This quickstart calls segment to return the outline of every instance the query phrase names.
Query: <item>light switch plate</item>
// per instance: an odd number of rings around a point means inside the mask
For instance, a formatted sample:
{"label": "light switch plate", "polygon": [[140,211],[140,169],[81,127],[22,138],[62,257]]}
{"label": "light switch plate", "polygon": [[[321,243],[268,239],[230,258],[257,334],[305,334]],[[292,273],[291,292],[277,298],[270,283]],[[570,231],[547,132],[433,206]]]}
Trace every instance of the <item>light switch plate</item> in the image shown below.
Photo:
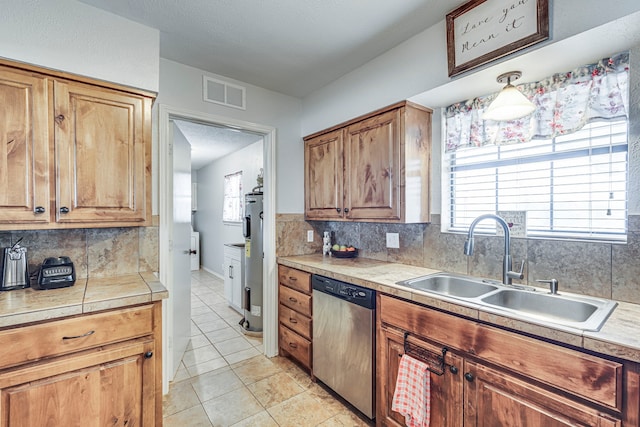
{"label": "light switch plate", "polygon": [[313,242],[314,240],[314,231],[312,230],[308,230],[307,233],[307,242]]}
{"label": "light switch plate", "polygon": [[399,248],[399,233],[386,233],[386,244],[387,248]]}

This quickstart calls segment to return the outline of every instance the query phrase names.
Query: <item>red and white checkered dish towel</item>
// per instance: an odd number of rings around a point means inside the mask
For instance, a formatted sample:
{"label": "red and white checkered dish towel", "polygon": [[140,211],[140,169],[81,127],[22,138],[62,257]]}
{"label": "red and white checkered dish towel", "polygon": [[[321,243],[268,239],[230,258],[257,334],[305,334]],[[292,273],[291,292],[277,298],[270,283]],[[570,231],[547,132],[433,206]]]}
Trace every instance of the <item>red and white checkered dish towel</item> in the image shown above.
{"label": "red and white checkered dish towel", "polygon": [[404,354],[401,359],[391,409],[405,416],[405,422],[408,427],[428,427],[430,422],[430,374],[427,364]]}

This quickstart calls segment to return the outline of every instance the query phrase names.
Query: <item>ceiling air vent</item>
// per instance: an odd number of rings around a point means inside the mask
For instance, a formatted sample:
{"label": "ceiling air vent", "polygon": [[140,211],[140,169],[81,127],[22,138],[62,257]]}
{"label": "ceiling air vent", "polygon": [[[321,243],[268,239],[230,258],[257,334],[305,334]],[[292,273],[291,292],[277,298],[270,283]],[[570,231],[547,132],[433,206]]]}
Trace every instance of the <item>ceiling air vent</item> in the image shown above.
{"label": "ceiling air vent", "polygon": [[246,88],[241,86],[230,84],[230,83],[204,76],[203,77],[203,96],[205,101],[245,110],[246,108]]}

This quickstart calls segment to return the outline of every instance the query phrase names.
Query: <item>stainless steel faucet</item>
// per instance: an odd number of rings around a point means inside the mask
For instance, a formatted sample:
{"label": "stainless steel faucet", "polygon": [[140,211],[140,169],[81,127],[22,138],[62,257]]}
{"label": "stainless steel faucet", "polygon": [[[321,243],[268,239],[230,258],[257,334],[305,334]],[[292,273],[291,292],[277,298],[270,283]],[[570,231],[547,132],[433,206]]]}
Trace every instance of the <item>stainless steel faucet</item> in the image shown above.
{"label": "stainless steel faucet", "polygon": [[464,254],[470,257],[473,253],[474,247],[474,229],[479,222],[486,219],[493,219],[504,229],[504,250],[502,276],[502,282],[506,285],[511,285],[514,278],[519,279],[525,278],[523,274],[524,260],[521,266],[520,272],[516,272],[512,271],[512,258],[510,252],[510,233],[509,226],[504,219],[497,215],[493,214],[484,214],[474,219],[470,226],[467,238],[464,245]]}

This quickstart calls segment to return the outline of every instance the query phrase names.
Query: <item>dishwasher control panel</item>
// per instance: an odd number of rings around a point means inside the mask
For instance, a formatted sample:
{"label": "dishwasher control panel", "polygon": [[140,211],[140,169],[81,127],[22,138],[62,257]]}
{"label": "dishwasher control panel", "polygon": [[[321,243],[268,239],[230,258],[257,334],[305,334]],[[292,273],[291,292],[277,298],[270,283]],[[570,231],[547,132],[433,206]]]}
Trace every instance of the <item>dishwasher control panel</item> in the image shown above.
{"label": "dishwasher control panel", "polygon": [[312,275],[312,286],[314,290],[326,293],[364,307],[371,308],[375,308],[375,291],[370,289],[344,282],[318,275]]}

